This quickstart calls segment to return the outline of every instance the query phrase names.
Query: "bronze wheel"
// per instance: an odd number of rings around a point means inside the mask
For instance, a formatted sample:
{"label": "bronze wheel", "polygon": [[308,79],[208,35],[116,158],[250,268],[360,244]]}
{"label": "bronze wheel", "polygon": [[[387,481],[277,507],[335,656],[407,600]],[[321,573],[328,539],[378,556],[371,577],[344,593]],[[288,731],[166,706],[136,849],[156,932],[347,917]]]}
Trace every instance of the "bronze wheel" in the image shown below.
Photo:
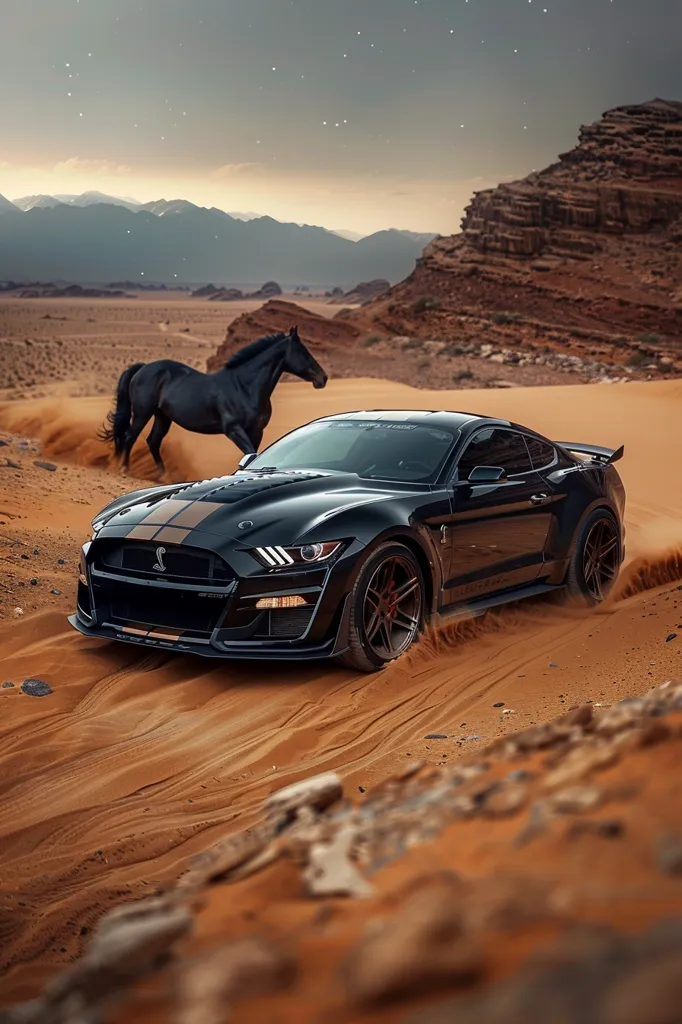
{"label": "bronze wheel", "polygon": [[348,649],[338,660],[347,667],[366,672],[377,671],[403,654],[417,640],[424,621],[424,586],[422,572],[415,555],[404,545],[390,542],[381,546],[368,558],[357,575],[351,596],[351,612],[347,639]]}

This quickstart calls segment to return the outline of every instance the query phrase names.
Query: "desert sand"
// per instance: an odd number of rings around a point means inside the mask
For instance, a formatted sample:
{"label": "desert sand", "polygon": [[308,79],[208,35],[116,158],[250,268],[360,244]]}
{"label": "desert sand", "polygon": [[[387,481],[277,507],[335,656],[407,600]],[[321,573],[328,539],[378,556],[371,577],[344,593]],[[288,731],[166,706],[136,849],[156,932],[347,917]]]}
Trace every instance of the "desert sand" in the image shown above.
{"label": "desert sand", "polygon": [[[250,306],[144,296],[132,302],[6,302],[2,308],[0,436],[0,684],[0,1007],[34,996],[60,970],[81,956],[99,919],[109,908],[167,890],[199,856],[261,821],[263,799],[283,786],[327,770],[341,773],[346,794],[359,796],[416,761],[445,766],[476,756],[491,742],[587,703],[603,707],[679,675],[682,611],[682,481],[676,471],[682,437],[682,381],[456,391],[422,390],[383,379],[333,379],[323,392],[299,382],[283,382],[275,393],[274,412],[264,444],[319,414],[362,408],[453,408],[510,417],[557,439],[626,447],[619,467],[627,488],[627,561],[617,593],[595,613],[533,602],[429,634],[409,655],[380,675],[359,677],[332,666],[217,664],[84,639],[68,626],[65,615],[72,610],[80,544],[89,536],[91,517],[112,497],[156,478],[144,440],[134,450],[130,479],[120,478],[110,450],[95,438],[109,408],[111,386],[126,363],[168,355],[202,366],[224,337],[226,321],[252,311]],[[240,454],[225,438],[196,437],[174,426],[164,444],[168,480],[179,481],[231,473]],[[263,906],[281,892],[283,902],[273,911],[282,935],[309,917],[277,874],[263,891],[248,884],[238,906]],[[218,892],[199,931],[215,937],[231,910]],[[20,689],[26,678],[48,683],[52,693],[37,699]],[[470,871],[477,847],[467,839],[458,869]],[[295,999],[280,1019],[305,1019]],[[658,895],[639,918],[642,927],[655,917]],[[411,878],[409,864],[390,877]]]}
{"label": "desert sand", "polygon": [[[193,856],[254,823],[264,797],[284,785],[326,770],[340,771],[348,792],[364,790],[416,760],[447,764],[508,732],[541,722],[587,700],[605,705],[679,674],[679,641],[665,639],[682,628],[682,601],[674,583],[682,574],[682,481],[675,471],[681,441],[682,382],[432,393],[377,380],[337,380],[320,393],[299,382],[279,387],[266,442],[318,414],[367,407],[465,408],[517,419],[557,439],[626,446],[621,470],[627,489],[627,564],[616,597],[595,613],[533,603],[427,637],[409,656],[374,678],[358,677],[331,666],[218,665],[84,639],[69,628],[64,619],[72,604],[78,553],[93,514],[112,496],[139,483],[114,476],[111,455],[94,436],[108,409],[107,398],[42,398],[0,405],[0,427],[7,442],[0,456],[23,468],[0,467],[0,517],[3,548],[0,678],[15,686],[0,688],[0,850],[0,989],[4,1005],[34,995],[56,970],[78,956],[99,916],[113,905],[152,894],[178,877]],[[225,438],[196,438],[173,426],[166,447],[169,479],[182,480],[231,472],[239,455]],[[37,700],[19,689],[27,677],[49,682],[53,694]],[[143,480],[152,470],[144,444],[137,447],[132,473]],[[53,472],[33,465],[46,459],[57,467]],[[503,716],[492,706],[501,700],[511,713]],[[448,740],[426,740],[434,732]]]}

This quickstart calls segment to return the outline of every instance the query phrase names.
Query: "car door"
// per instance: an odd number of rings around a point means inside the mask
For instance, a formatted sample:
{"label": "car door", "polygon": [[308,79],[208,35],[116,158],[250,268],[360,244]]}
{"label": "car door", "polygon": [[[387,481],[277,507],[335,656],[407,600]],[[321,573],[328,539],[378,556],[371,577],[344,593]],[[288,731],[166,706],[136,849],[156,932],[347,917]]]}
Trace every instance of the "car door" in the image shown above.
{"label": "car door", "polygon": [[[476,598],[485,594],[533,583],[543,568],[544,551],[552,517],[547,483],[533,467],[523,434],[508,428],[489,426],[476,432],[460,454],[452,482],[452,514],[449,527],[450,573],[446,588],[446,603]],[[494,483],[472,484],[468,482],[469,473],[477,466],[494,466],[505,470],[505,478]]]}

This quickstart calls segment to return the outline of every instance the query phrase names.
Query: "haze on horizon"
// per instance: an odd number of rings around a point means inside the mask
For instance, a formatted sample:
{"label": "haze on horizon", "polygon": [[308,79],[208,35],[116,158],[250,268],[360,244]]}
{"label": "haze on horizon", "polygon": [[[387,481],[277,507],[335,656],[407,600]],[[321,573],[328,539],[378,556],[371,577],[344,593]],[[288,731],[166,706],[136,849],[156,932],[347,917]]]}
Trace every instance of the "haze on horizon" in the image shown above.
{"label": "haze on horizon", "polygon": [[10,198],[39,193],[74,193],[97,190],[141,200],[182,198],[227,210],[253,210],[281,219],[367,233],[388,227],[445,233],[455,231],[472,192],[544,167],[575,143],[579,126],[597,119],[606,108],[661,97],[682,100],[682,65],[679,59],[682,13],[681,0],[343,0],[192,0],[166,0],[152,5],[136,0],[33,0],[32,4],[7,8],[0,44],[0,78],[4,100],[0,156],[0,193]]}

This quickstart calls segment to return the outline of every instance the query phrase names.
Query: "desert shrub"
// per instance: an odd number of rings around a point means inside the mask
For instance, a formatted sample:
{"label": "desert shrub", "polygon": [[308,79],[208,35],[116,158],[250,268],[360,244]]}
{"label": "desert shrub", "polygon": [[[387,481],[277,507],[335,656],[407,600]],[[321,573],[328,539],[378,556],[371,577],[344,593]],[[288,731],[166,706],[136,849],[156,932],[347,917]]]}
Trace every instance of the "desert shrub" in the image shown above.
{"label": "desert shrub", "polygon": [[474,373],[469,369],[462,369],[454,374],[453,381],[460,381],[474,379]]}
{"label": "desert shrub", "polygon": [[413,312],[418,315],[420,315],[430,310],[435,310],[440,308],[440,304],[439,300],[422,296],[413,303]]}
{"label": "desert shrub", "polygon": [[375,334],[367,336],[364,340],[364,347],[371,347],[381,342],[383,337]]}
{"label": "desert shrub", "polygon": [[493,323],[502,325],[519,321],[524,319],[523,315],[519,313],[500,311],[490,313],[489,316]]}
{"label": "desert shrub", "polygon": [[661,338],[659,334],[655,333],[644,333],[636,336],[636,341],[641,344],[656,345],[660,344]]}
{"label": "desert shrub", "polygon": [[431,359],[428,357],[424,357],[419,360],[416,365],[418,369],[425,369],[431,367]]}
{"label": "desert shrub", "polygon": [[635,352],[626,360],[626,366],[634,368],[641,368],[647,365],[651,362],[651,357],[642,352]]}
{"label": "desert shrub", "polygon": [[407,352],[412,351],[423,349],[424,343],[421,339],[417,338],[412,338],[403,345],[403,351]]}

